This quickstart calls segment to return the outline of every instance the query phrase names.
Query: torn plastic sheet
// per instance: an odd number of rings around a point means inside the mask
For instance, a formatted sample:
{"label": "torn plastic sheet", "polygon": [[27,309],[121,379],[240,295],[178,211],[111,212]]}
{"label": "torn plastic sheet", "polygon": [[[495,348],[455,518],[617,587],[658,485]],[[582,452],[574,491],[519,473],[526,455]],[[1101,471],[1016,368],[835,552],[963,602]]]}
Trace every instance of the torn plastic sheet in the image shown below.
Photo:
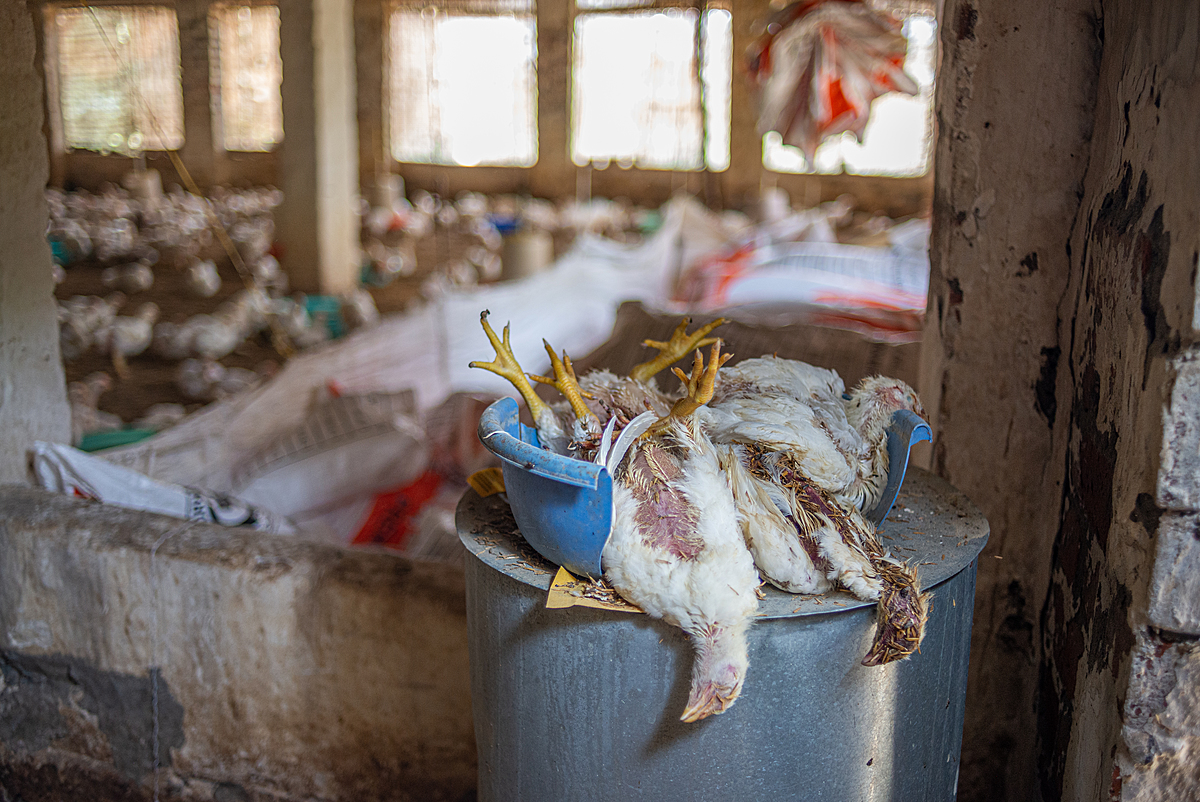
{"label": "torn plastic sheet", "polygon": [[861,139],[875,98],[890,92],[916,94],[919,86],[902,70],[908,46],[897,21],[888,14],[872,9],[859,0],[801,0],[779,11],[767,25],[766,33],[753,44],[747,54],[750,74],[760,90],[758,133],[779,132],[785,144],[801,148],[810,164],[819,145],[826,137],[849,130]]}

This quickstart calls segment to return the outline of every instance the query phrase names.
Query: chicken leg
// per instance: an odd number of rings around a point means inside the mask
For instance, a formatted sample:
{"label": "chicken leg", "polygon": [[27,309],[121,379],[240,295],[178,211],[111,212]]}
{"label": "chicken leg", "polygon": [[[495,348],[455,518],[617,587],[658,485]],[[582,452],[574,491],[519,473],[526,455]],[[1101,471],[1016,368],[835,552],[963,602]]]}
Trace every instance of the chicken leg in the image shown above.
{"label": "chicken leg", "polygon": [[906,658],[919,649],[924,636],[931,595],[928,591],[922,593],[915,570],[909,565],[897,562],[883,554],[877,541],[873,539],[867,550],[883,584],[878,603],[878,620],[876,632],[871,648],[861,661],[864,666],[881,665]]}
{"label": "chicken leg", "polygon": [[667,367],[685,356],[691,351],[714,343],[716,339],[705,337],[708,333],[728,321],[723,318],[719,318],[703,326],[689,335],[686,330],[691,321],[690,317],[685,317],[676,328],[668,341],[644,340],[643,345],[658,349],[660,353],[655,358],[637,365],[629,371],[629,377],[636,381],[645,382]]}
{"label": "chicken leg", "polygon": [[[708,403],[713,397],[718,370],[733,356],[728,353],[721,355],[720,350],[723,342],[718,338],[711,338],[712,347],[708,363],[706,367],[699,349],[695,351],[692,372],[689,376],[678,368],[672,368],[675,374],[684,384],[684,396],[675,402],[668,414],[658,421],[646,434],[650,435],[663,431],[673,420],[682,421],[690,419],[698,409]],[[687,325],[685,321],[677,332]]]}
{"label": "chicken leg", "polygon": [[532,380],[555,387],[567,400],[575,416],[572,443],[590,443],[598,438],[602,432],[599,418],[587,405],[583,399],[593,397],[581,389],[576,376],[569,356],[564,351],[561,358],[555,353],[554,349],[547,341],[543,340],[544,346],[550,358],[553,374],[553,378],[532,374],[528,376]]}
{"label": "chicken leg", "polygon": [[569,439],[557,417],[549,405],[536,394],[532,385],[513,354],[511,346],[509,325],[504,326],[502,338],[498,337],[488,322],[489,310],[484,310],[480,315],[481,324],[497,356],[490,362],[471,361],[469,367],[487,370],[507,379],[519,393],[529,410],[543,446],[556,453],[566,454]]}

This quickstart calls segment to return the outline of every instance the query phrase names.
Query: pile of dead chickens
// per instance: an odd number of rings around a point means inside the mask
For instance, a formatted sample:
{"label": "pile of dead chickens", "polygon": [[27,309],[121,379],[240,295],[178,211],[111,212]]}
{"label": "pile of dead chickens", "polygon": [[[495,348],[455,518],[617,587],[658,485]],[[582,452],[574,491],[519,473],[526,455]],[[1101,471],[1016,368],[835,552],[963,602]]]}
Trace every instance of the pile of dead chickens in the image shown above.
{"label": "pile of dead chickens", "polygon": [[[748,667],[747,630],[758,608],[758,587],[764,580],[787,592],[816,595],[836,588],[879,604],[875,639],[862,664],[879,665],[908,657],[921,645],[929,601],[912,567],[890,556],[863,512],[878,503],[887,480],[886,430],[894,412],[903,409],[925,416],[915,392],[902,381],[877,376],[865,379],[847,394],[836,372],[770,356],[745,360],[726,369],[721,340],[709,337],[721,319],[688,334],[685,319],[667,342],[645,342],[660,354],[620,377],[602,369],[576,377],[570,358],[547,345],[554,376],[526,375],[513,357],[508,328],[498,337],[482,313],[482,324],[497,354],[493,361],[470,363],[509,379],[529,407],[543,447],[561,454],[606,465],[613,478],[612,531],[602,553],[603,576],[621,596],[651,615],[683,629],[692,643],[695,657],[688,703],[680,719],[690,723],[724,711],[738,698]],[[674,369],[683,386],[676,392],[660,389],[655,375],[694,351],[691,374]],[[566,400],[550,406],[534,392],[530,379],[554,386]],[[698,349],[712,346],[706,363]]]}

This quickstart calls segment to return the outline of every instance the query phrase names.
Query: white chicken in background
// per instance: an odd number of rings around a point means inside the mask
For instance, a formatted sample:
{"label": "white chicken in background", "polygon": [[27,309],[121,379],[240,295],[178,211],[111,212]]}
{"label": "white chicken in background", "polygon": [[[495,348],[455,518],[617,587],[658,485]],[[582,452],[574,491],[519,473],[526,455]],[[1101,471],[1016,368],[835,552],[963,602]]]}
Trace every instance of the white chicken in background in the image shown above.
{"label": "white chicken in background", "polygon": [[255,281],[263,290],[277,295],[286,292],[288,285],[286,274],[282,270],[278,261],[274,256],[268,253],[262,256],[250,264],[250,269]]}
{"label": "white chicken in background", "polygon": [[489,211],[489,202],[486,195],[474,192],[465,191],[459,193],[456,198],[455,205],[461,218],[465,218],[469,220],[486,216]]}
{"label": "white chicken in background", "polygon": [[211,298],[220,290],[222,282],[215,264],[212,260],[197,260],[188,266],[185,273],[185,284],[187,288],[193,295],[203,298]]}
{"label": "white chicken in background", "polygon": [[257,371],[238,367],[223,368],[225,370],[213,389],[213,395],[218,399],[227,398],[259,385],[265,377]]}
{"label": "white chicken in background", "polygon": [[329,340],[329,331],[325,323],[325,316],[322,312],[310,317],[306,308],[304,295],[299,293],[293,298],[278,298],[271,302],[270,313],[282,328],[290,341],[298,350],[304,350]]}
{"label": "white chicken in background", "polygon": [[721,447],[722,462],[741,511],[743,533],[762,574],[775,585],[790,592],[819,593],[833,585],[843,587],[861,599],[878,601],[880,618],[875,641],[863,664],[876,665],[905,657],[920,646],[929,597],[920,591],[915,570],[885,554],[874,528],[861,512],[878,503],[888,476],[886,430],[894,412],[902,408],[923,416],[924,411],[911,387],[898,380],[875,376],[864,380],[843,400],[841,379],[835,373],[795,361],[768,357],[742,362],[724,373],[709,414],[711,436]]}
{"label": "white chicken in background", "polygon": [[155,325],[151,345],[151,352],[163,359],[171,361],[179,361],[189,357],[192,352],[192,338],[194,334],[193,329],[170,322],[160,322]]}
{"label": "white chicken in background", "polygon": [[[676,371],[685,384],[685,395],[662,413],[667,401],[652,383],[654,372],[681,357],[680,347],[698,342],[707,331],[688,337],[685,322],[670,343],[663,343],[660,357],[635,369],[638,376],[619,380],[610,373],[589,374],[590,384],[600,392],[594,399],[608,418],[608,429],[586,402],[568,357],[559,358],[547,343],[555,378],[534,377],[555,386],[565,395],[575,420],[567,426],[561,415],[537,397],[510,350],[508,326],[501,340],[488,325],[486,311],[480,318],[497,355],[492,363],[471,363],[510,379],[532,412],[542,443],[551,449],[605,462],[613,476],[613,528],[602,554],[602,573],[618,593],[648,613],[686,631],[695,653],[688,703],[680,719],[691,723],[725,711],[739,696],[748,666],[746,632],[758,607],[758,572],[738,530],[736,505],[718,463],[717,454],[698,417],[711,394],[722,359],[719,341],[715,341],[707,368],[697,352],[691,377]],[[610,450],[611,437],[622,423],[632,431],[621,433]]]}
{"label": "white chicken in background", "polygon": [[124,423],[120,417],[97,409],[99,398],[112,387],[112,379],[106,372],[94,372],[81,381],[69,383],[67,393],[71,414],[72,445],[78,446],[85,434],[108,431],[115,431],[123,428]]}
{"label": "white chicken in background", "polygon": [[154,282],[154,275],[149,265],[141,262],[136,262],[119,266],[111,267],[104,269],[101,274],[101,281],[105,287],[122,291],[127,294],[133,294],[145,291],[151,288]]}
{"label": "white chicken in background", "polygon": [[78,358],[91,349],[103,332],[107,331],[119,310],[127,300],[123,292],[115,292],[104,298],[93,296],[74,296],[59,304],[60,334],[60,349],[64,360],[71,361]]}
{"label": "white chicken in background", "polygon": [[186,411],[183,405],[174,403],[160,403],[152,406],[146,410],[142,417],[132,422],[132,428],[159,431],[166,429],[176,424],[186,416]]}
{"label": "white chicken in background", "polygon": [[237,322],[221,316],[200,314],[190,317],[183,326],[188,332],[191,353],[199,358],[215,360],[223,358],[234,351],[245,339]]}
{"label": "white chicken in background", "polygon": [[341,297],[341,308],[343,319],[347,327],[351,331],[376,325],[380,320],[380,314],[373,298],[368,291],[360,287],[346,294]]}
{"label": "white chicken in background", "polygon": [[112,360],[115,371],[120,378],[127,378],[129,374],[127,359],[145,352],[152,342],[155,322],[159,315],[159,307],[150,301],[141,305],[134,316],[116,316],[107,328],[98,333],[96,343],[99,350],[108,354]]}
{"label": "white chicken in background", "polygon": [[215,396],[217,387],[225,375],[225,368],[216,361],[209,359],[201,359],[189,358],[182,361],[176,371],[175,380],[176,386],[185,397],[194,400],[210,400]]}

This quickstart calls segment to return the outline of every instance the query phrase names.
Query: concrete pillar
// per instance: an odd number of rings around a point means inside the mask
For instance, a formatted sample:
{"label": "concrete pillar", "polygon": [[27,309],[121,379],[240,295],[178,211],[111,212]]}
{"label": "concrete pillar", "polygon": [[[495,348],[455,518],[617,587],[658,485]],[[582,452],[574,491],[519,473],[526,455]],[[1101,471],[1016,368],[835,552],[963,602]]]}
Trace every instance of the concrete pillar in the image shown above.
{"label": "concrete pillar", "polygon": [[353,0],[283,0],[279,3],[281,23],[282,91],[284,138],[281,148],[280,173],[284,201],[276,216],[277,240],[284,246],[283,264],[295,289],[306,292],[339,293],[352,289],[357,283],[360,264],[357,210],[358,169]]}
{"label": "concrete pillar", "polygon": [[[209,51],[208,0],[180,0],[175,4],[179,30],[185,138],[181,156],[193,179],[202,187],[211,185],[216,180],[214,147],[220,147],[220,141],[214,142],[213,105],[210,101],[210,66]],[[216,100],[219,108],[219,92]]]}
{"label": "concrete pillar", "polygon": [[530,171],[530,190],[535,195],[552,198],[573,194],[575,169],[570,153],[570,105],[574,8],[573,0],[543,0],[536,4],[537,34],[537,132],[538,160]]}
{"label": "concrete pillar", "polygon": [[43,193],[49,173],[47,143],[42,129],[44,85],[35,66],[36,43],[32,16],[24,3],[0,3],[0,76],[0,483],[22,482],[27,478],[27,453],[34,440],[68,441],[70,429],[62,366],[60,361],[49,248],[44,237],[48,216]]}

